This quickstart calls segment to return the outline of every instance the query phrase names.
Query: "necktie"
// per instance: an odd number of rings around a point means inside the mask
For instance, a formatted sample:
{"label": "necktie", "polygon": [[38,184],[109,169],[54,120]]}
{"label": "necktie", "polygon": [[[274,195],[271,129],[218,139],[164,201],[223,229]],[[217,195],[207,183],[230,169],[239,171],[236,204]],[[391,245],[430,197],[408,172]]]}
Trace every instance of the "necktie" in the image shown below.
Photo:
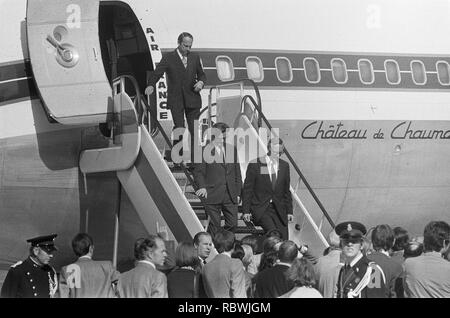
{"label": "necktie", "polygon": [[219,162],[224,163],[225,163],[225,154],[223,146],[219,145],[217,145],[216,148],[216,150],[218,154],[220,159],[219,158]]}
{"label": "necktie", "polygon": [[186,56],[182,56],[182,61],[185,68],[187,68],[187,57]]}
{"label": "necktie", "polygon": [[272,186],[273,190],[275,188],[276,180],[276,168],[273,162],[270,164],[271,170],[271,178]]}

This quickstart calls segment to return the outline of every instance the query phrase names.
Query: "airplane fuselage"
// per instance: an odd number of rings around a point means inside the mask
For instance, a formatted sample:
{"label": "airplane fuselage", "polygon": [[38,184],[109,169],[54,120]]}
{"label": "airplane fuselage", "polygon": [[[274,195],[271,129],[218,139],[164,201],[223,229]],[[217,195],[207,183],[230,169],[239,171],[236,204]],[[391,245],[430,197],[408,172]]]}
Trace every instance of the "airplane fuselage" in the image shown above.
{"label": "airplane fuselage", "polygon": [[[261,93],[262,110],[273,126],[280,129],[280,136],[335,223],[347,220],[361,221],[369,228],[381,223],[404,227],[413,235],[421,235],[425,224],[432,220],[449,220],[450,169],[446,164],[450,151],[450,74],[450,43],[444,41],[450,28],[448,1],[398,1],[391,3],[380,1],[341,1],[324,0],[315,2],[287,1],[210,1],[204,0],[187,3],[125,0],[136,17],[134,25],[140,25],[147,46],[138,50],[151,62],[141,68],[152,70],[163,52],[174,50],[179,32],[188,31],[194,35],[194,50],[199,52],[208,78],[206,88],[202,91],[203,105],[207,107],[209,87],[248,77],[256,81]],[[45,99],[59,80],[40,86],[39,79],[52,74],[38,74],[32,63],[27,35],[27,1],[0,0],[0,19],[5,26],[0,31],[2,42],[0,57],[0,232],[1,270],[27,255],[26,237],[55,232],[62,248],[55,260],[59,266],[71,259],[70,240],[77,231],[95,232],[97,257],[111,258],[114,227],[114,214],[120,207],[121,215],[119,266],[132,260],[131,241],[147,233],[126,196],[120,197],[119,183],[113,172],[84,176],[79,170],[78,161],[80,150],[108,146],[109,140],[101,134],[95,118],[87,124],[70,123],[71,114],[53,113],[63,124],[51,121],[53,106]],[[299,195],[318,224],[323,221],[323,232],[328,233],[330,227],[302,183],[299,183]],[[165,85],[160,85],[156,94],[159,118],[170,133],[170,113],[166,107]],[[84,99],[74,89],[58,97],[56,105]],[[53,47],[43,39],[33,39],[38,44],[45,43],[49,55],[56,54]],[[110,0],[103,8],[99,19],[109,20],[106,7],[116,2]],[[107,67],[104,47],[94,54]],[[297,223],[308,229],[301,213],[296,211]],[[74,8],[60,14],[63,20],[77,12]],[[306,230],[297,234],[305,241],[313,240]],[[292,186],[299,178],[291,167]],[[97,82],[108,80],[106,69]],[[154,139],[163,148],[162,137]],[[66,89],[61,85],[59,93]]]}

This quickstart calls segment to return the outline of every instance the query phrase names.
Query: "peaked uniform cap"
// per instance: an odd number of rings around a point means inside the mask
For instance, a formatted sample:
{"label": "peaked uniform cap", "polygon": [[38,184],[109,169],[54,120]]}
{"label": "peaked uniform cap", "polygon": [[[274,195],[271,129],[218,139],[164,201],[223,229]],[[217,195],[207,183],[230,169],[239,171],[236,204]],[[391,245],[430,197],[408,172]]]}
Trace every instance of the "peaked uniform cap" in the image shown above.
{"label": "peaked uniform cap", "polygon": [[46,251],[46,252],[50,252],[58,250],[54,244],[54,240],[57,236],[57,234],[50,234],[52,235],[41,236],[33,238],[27,240],[27,242],[32,244],[30,245],[33,247],[40,247]]}
{"label": "peaked uniform cap", "polygon": [[353,236],[351,237],[361,237],[365,235],[367,231],[365,226],[361,223],[353,221],[349,221],[347,222],[343,222],[339,224],[335,227],[335,231],[337,235],[338,234],[340,238]]}

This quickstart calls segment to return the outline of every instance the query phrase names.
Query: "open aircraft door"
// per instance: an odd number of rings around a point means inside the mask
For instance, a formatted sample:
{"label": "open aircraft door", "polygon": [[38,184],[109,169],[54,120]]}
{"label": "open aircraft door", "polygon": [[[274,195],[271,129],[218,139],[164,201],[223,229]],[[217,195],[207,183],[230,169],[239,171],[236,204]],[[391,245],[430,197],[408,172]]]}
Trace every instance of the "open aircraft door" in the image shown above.
{"label": "open aircraft door", "polygon": [[[104,70],[101,53],[98,24],[99,14],[99,0],[28,0],[27,7],[27,32],[29,53],[34,77],[42,99],[50,116],[60,123],[65,124],[92,124],[106,122],[108,114],[112,114],[112,90]],[[51,10],[42,10],[43,7],[51,8]]]}

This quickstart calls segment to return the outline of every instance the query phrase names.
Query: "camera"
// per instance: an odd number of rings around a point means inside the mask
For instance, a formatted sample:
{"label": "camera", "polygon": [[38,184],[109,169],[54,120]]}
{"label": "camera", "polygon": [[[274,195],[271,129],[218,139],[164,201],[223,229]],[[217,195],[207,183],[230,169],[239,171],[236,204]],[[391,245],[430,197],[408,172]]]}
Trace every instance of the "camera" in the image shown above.
{"label": "camera", "polygon": [[298,251],[302,254],[305,254],[308,250],[308,245],[304,244],[303,244],[298,247]]}

